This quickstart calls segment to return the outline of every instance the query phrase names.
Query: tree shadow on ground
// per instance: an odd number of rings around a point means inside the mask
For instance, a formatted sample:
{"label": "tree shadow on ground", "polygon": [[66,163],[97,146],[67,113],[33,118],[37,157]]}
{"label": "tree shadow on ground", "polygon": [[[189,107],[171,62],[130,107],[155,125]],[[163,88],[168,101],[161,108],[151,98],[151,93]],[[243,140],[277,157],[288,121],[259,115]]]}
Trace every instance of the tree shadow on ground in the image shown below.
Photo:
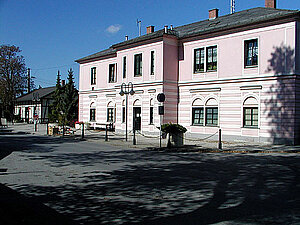
{"label": "tree shadow on ground", "polygon": [[[181,157],[171,154],[162,154],[160,159],[148,152],[137,156],[135,151],[124,159],[124,161],[129,160],[127,166],[109,171],[94,171],[86,175],[82,175],[80,184],[73,183],[68,185],[52,186],[25,185],[17,188],[28,195],[34,196],[47,205],[83,224],[209,224],[227,221],[232,221],[237,224],[250,222],[260,224],[270,223],[275,224],[288,224],[300,222],[300,201],[299,156],[292,157],[280,156],[260,156],[242,155],[206,154],[196,157],[192,154]],[[105,156],[98,156],[102,162],[110,162]],[[140,162],[133,164],[129,164],[138,158]],[[194,156],[194,160],[187,159]]]}
{"label": "tree shadow on ground", "polygon": [[76,139],[68,137],[63,138],[61,137],[41,136],[37,136],[29,134],[19,133],[11,133],[13,134],[5,135],[0,135],[0,152],[4,151],[2,150],[13,151],[24,151],[45,152],[49,152],[54,151],[52,147],[47,146],[47,144],[51,144],[58,145],[64,143],[76,143],[80,141],[79,139]]}

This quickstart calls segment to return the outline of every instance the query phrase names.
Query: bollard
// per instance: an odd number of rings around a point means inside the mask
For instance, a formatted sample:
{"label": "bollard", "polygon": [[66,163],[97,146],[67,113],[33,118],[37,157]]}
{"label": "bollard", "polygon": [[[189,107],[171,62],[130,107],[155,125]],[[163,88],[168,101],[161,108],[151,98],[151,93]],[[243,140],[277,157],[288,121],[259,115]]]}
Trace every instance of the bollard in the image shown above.
{"label": "bollard", "polygon": [[47,132],[46,130],[47,137],[49,134],[49,123],[47,121],[47,127],[46,125]]}
{"label": "bollard", "polygon": [[133,132],[133,145],[136,145],[136,137],[135,133],[136,129],[135,131],[135,127],[134,125]]}
{"label": "bollard", "polygon": [[219,150],[222,150],[222,146],[221,137],[221,129],[219,129],[219,137],[218,146]]}
{"label": "bollard", "polygon": [[81,138],[84,139],[84,123],[82,123],[82,127]]}
{"label": "bollard", "polygon": [[105,133],[105,141],[108,141],[108,124],[106,124]]}

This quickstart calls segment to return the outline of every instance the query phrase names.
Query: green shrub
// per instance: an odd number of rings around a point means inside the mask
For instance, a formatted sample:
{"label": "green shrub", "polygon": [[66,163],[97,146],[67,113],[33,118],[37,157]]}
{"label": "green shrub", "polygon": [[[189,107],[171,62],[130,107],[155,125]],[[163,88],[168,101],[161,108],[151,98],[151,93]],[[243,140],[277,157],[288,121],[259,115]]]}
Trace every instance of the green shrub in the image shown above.
{"label": "green shrub", "polygon": [[162,126],[162,130],[163,132],[173,134],[184,133],[188,130],[186,128],[179,124],[169,123],[164,124]]}

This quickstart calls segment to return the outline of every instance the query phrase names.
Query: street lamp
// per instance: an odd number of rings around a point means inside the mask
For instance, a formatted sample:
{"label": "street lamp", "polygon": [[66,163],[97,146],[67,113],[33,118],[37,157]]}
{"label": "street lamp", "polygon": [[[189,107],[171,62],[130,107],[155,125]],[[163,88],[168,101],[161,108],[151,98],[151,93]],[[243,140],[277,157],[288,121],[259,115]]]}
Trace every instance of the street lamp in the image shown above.
{"label": "street lamp", "polygon": [[33,94],[32,101],[35,102],[34,113],[33,111],[34,125],[34,130],[36,133],[37,129],[37,124],[38,116],[37,103],[40,99],[39,98],[39,94],[38,92],[34,92]]}
{"label": "street lamp", "polygon": [[128,110],[128,94],[133,95],[134,95],[135,91],[133,90],[133,86],[132,82],[127,83],[129,84],[122,83],[121,88],[121,90],[119,94],[122,96],[126,95],[125,117],[126,127],[126,142],[128,138],[127,139],[128,134],[127,130],[128,124],[127,126],[128,118],[127,120]]}

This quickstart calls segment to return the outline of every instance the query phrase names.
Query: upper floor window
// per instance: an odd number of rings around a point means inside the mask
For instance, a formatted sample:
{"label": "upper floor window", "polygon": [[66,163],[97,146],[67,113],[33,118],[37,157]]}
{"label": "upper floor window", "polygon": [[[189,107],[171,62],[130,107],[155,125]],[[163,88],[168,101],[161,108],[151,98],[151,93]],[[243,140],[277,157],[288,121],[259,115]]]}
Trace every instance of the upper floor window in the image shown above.
{"label": "upper floor window", "polygon": [[250,66],[257,66],[258,64],[258,39],[251,39],[253,40],[249,40],[245,41],[245,67]]}
{"label": "upper floor window", "polygon": [[109,83],[113,83],[116,82],[116,64],[109,64]]}
{"label": "upper floor window", "polygon": [[217,46],[211,46],[209,47],[203,48],[199,48],[194,50],[194,69],[193,67],[194,73],[198,73],[208,71],[216,71],[217,69]]}
{"label": "upper floor window", "polygon": [[205,53],[204,48],[198,48],[200,49],[195,49],[194,52],[194,73],[203,72],[204,72],[205,55]]}
{"label": "upper floor window", "polygon": [[95,85],[96,83],[96,67],[92,67],[94,68],[91,68],[91,85]]}
{"label": "upper floor window", "polygon": [[126,65],[127,67],[126,62],[127,64],[126,60],[126,56],[124,56],[123,59],[123,78],[126,78],[126,71],[127,73],[126,69]]}
{"label": "upper floor window", "polygon": [[207,54],[207,61],[206,59],[207,65],[207,69],[208,71],[215,70],[213,71],[217,70],[217,46],[211,46],[213,47],[208,47],[206,48]]}
{"label": "upper floor window", "polygon": [[154,75],[154,71],[155,57],[154,59],[155,55],[154,51],[151,51],[151,63],[150,74],[153,75]]}
{"label": "upper floor window", "polygon": [[134,55],[134,76],[142,76],[142,55],[141,53],[139,54]]}

